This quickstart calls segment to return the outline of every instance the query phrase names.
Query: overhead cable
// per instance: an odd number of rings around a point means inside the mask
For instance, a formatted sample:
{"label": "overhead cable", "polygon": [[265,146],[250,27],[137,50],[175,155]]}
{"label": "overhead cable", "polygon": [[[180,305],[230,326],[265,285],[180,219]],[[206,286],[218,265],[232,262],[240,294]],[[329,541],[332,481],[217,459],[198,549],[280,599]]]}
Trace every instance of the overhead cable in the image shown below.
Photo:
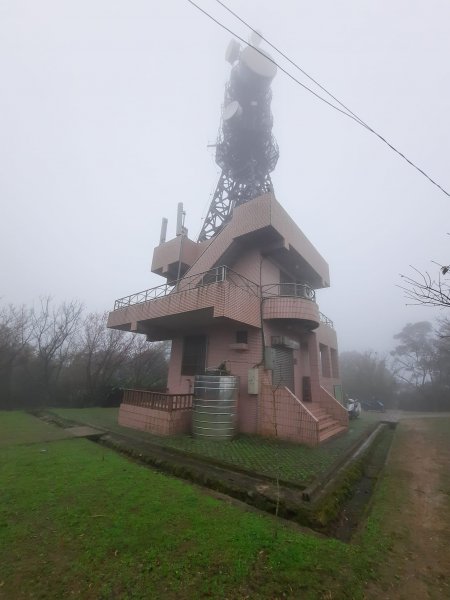
{"label": "overhead cable", "polygon": [[267,44],[319,87],[342,107],[337,106],[322,96],[300,81],[271,57],[264,53],[256,46],[247,41],[197,4],[192,0],[187,0],[190,4],[223,29],[245,44],[251,47],[262,55],[279,69],[292,80],[325,104],[359,124],[377,137],[390,148],[446,195],[450,198],[450,193],[434,180],[422,169],[418,166],[394,146],[384,137],[366,123],[340,101],[323,86],[309,75],[298,65],[279,49],[221,1],[215,0],[231,14],[250,29],[258,34]]}

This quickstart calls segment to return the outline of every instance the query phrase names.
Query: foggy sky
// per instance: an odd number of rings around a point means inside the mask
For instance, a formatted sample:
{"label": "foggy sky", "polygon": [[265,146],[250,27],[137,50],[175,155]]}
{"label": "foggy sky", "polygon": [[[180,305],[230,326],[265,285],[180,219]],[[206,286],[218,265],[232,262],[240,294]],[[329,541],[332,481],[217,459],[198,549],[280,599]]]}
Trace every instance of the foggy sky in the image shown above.
{"label": "foggy sky", "polygon": [[[111,309],[116,298],[160,284],[163,280],[149,271],[153,248],[158,243],[161,217],[169,217],[168,238],[174,235],[177,202],[184,201],[190,238],[198,235],[219,175],[209,143],[215,142],[229,66],[223,56],[230,37],[183,0],[126,2],[106,0],[40,1],[0,0],[0,195],[2,210],[0,245],[0,296],[4,302],[33,304],[41,295],[50,294],[57,300],[78,298],[91,310]],[[420,307],[407,307],[398,273],[412,273],[408,265],[433,270],[432,260],[449,263],[448,213],[449,199],[368,132],[317,101],[279,72],[273,83],[274,134],[280,146],[280,159],[273,176],[276,197],[331,266],[331,288],[318,293],[319,308],[335,322],[341,351],[373,349],[383,354],[394,346],[393,335],[407,323],[442,316],[446,312]],[[228,0],[230,5],[445,187],[450,189],[450,35],[450,5],[447,0],[309,1]],[[246,39],[247,32],[212,0],[198,1]]]}

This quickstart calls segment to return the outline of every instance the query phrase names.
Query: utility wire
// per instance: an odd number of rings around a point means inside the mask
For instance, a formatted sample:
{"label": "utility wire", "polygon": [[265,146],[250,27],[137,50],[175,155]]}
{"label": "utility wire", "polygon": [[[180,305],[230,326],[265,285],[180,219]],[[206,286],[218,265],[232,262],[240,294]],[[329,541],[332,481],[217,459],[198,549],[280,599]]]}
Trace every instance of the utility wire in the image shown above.
{"label": "utility wire", "polygon": [[336,110],[358,122],[358,119],[333,104],[321,96],[297,79],[272,58],[250,43],[240,36],[198,5],[192,0],[186,0],[192,5],[222,28],[245,44],[251,47],[275,65],[292,80],[315,96],[320,100]]}
{"label": "utility wire", "polygon": [[248,28],[255,33],[274,50],[299,71],[309,79],[334,100],[346,111],[358,120],[361,124],[367,128],[370,128],[362,119],[330,92],[315,79],[310,75],[276,46],[269,41],[261,32],[255,29],[246,21],[231,9],[223,2],[220,0],[216,0],[216,2]]}
{"label": "utility wire", "polygon": [[215,1],[253,32],[255,33],[273,49],[299,71],[303,74],[319,87],[323,91],[334,100],[363,126],[369,131],[375,135],[389,147],[423,175],[432,183],[435,185],[448,196],[450,196],[448,192],[435,181],[429,177],[427,173],[417,166],[380,134],[377,132],[366,123],[356,114],[303,69],[276,46],[269,41],[269,40],[220,0]]}
{"label": "utility wire", "polygon": [[394,146],[384,137],[367,124],[360,118],[329,92],[319,83],[309,75],[293,61],[240,17],[219,0],[215,0],[223,7],[251,30],[256,32],[268,45],[280,54],[284,58],[317,85],[339,104],[343,109],[330,102],[318,94],[300,81],[273,59],[267,55],[254,45],[245,40],[197,4],[192,0],[187,0],[190,4],[223,29],[245,44],[251,47],[275,65],[286,75],[296,83],[320,100],[329,106],[352,120],[372,133],[426,178],[446,195],[450,198],[450,193],[428,175],[424,170],[419,167]]}

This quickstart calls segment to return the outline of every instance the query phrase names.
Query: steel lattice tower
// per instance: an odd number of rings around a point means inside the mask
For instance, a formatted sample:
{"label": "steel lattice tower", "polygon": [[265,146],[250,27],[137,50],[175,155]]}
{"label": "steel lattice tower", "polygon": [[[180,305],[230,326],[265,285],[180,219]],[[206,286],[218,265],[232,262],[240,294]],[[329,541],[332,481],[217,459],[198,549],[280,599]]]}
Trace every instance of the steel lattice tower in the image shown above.
{"label": "steel lattice tower", "polygon": [[276,73],[276,67],[263,52],[253,46],[247,46],[243,51],[237,42],[233,41],[227,49],[226,59],[233,65],[229,81],[226,85],[221,127],[216,145],[216,163],[223,169],[199,237],[199,241],[207,240],[219,232],[230,218],[235,207],[264,193],[273,191],[270,174],[275,168],[279,154],[278,147],[272,135],[271,91],[270,84]]}

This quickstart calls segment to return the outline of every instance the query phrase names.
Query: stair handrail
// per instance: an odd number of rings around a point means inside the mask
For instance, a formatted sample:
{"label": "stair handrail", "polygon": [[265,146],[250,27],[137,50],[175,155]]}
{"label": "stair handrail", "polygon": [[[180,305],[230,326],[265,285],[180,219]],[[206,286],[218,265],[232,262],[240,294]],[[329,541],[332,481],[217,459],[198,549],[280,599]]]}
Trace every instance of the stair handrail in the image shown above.
{"label": "stair handrail", "polygon": [[288,387],[284,386],[286,391],[297,401],[313,420],[318,424],[319,420],[305,405]]}
{"label": "stair handrail", "polygon": [[327,390],[322,386],[320,386],[321,392],[320,399],[319,403],[326,406],[327,412],[332,411],[332,415],[340,424],[348,425],[348,413],[345,407]]}

